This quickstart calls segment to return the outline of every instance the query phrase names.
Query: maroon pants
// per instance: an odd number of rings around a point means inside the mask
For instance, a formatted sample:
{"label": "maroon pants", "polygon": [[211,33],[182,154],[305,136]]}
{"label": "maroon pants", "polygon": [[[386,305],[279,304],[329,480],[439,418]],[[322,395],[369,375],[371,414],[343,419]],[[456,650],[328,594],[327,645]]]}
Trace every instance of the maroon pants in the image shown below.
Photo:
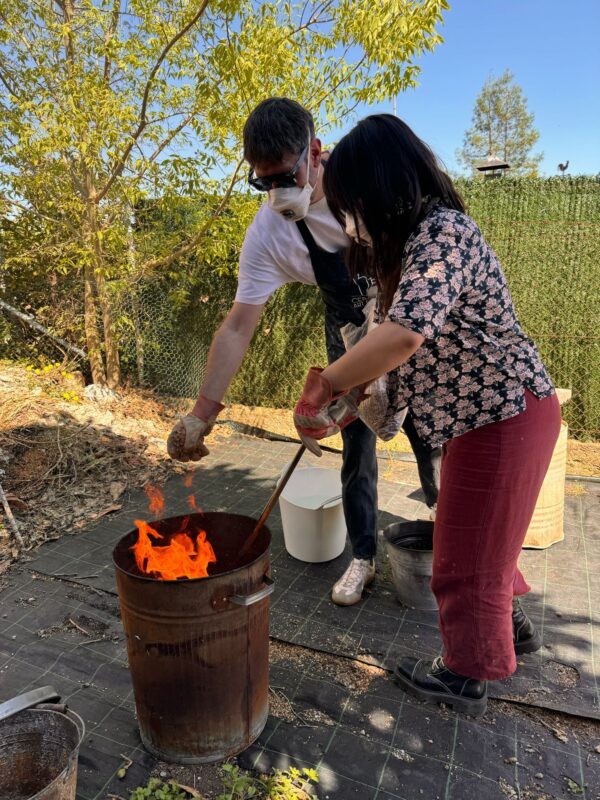
{"label": "maroon pants", "polygon": [[444,645],[444,660],[448,667],[459,674],[482,680],[502,679],[516,670],[511,617],[513,595],[523,595],[530,590],[517,566],[517,561],[553,451],[560,428],[560,408],[556,395],[540,400],[526,390],[526,410],[515,417],[475,429],[446,443],[443,454],[440,487],[434,532],[434,554],[432,588],[438,601],[440,626]]}

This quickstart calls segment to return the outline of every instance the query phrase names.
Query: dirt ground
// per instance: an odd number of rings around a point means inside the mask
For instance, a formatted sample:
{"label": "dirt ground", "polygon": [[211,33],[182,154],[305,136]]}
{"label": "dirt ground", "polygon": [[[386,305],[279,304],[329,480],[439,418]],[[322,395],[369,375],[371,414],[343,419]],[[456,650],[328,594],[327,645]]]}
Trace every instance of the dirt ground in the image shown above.
{"label": "dirt ground", "polygon": [[[223,412],[219,419],[226,420],[256,431],[258,435],[266,431],[283,437],[297,438],[290,411],[286,409],[277,409],[252,406],[232,405]],[[567,456],[567,475],[600,477],[600,443],[586,443],[569,438]],[[378,452],[385,454],[408,454],[412,452],[407,438],[402,432],[389,442],[378,441],[377,446]],[[339,434],[328,439],[327,446],[341,450],[342,444],[341,436]]]}
{"label": "dirt ground", "polygon": [[[150,392],[122,390],[114,400],[88,400],[72,374],[55,370],[39,375],[20,367],[2,364],[0,372],[0,481],[20,530],[26,550],[58,537],[64,532],[82,529],[98,518],[120,509],[124,494],[150,483],[163,484],[170,475],[185,472],[185,466],[171,461],[167,456],[165,443],[178,412],[178,402],[155,398]],[[17,541],[0,506],[0,574],[18,554]],[[229,426],[222,426],[213,433],[214,438],[229,437],[233,431]]]}

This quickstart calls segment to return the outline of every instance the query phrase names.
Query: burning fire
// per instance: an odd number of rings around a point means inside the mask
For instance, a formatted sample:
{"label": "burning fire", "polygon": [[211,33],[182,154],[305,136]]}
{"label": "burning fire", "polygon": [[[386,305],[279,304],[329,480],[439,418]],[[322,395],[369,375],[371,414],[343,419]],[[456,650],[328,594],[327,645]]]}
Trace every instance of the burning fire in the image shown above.
{"label": "burning fire", "polygon": [[150,501],[149,508],[152,514],[156,517],[160,517],[165,509],[165,500],[159,487],[152,484],[145,484],[144,490]]}
{"label": "burning fire", "polygon": [[[206,538],[206,532],[199,527],[191,532],[184,529],[170,537],[166,537],[159,533],[146,522],[136,519],[135,524],[138,529],[138,540],[132,548],[138,569],[144,574],[163,580],[176,580],[180,578],[202,578],[208,576],[208,564],[217,562],[213,548]],[[165,503],[159,488],[148,484],[145,489],[150,501],[150,509],[155,516],[164,511]],[[152,539],[168,543],[161,545],[152,543]]]}

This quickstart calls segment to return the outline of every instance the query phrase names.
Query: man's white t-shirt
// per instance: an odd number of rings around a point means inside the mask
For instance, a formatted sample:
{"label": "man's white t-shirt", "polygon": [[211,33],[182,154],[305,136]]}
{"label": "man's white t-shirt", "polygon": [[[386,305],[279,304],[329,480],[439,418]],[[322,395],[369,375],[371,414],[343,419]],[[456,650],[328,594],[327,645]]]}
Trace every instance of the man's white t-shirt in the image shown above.
{"label": "man's white t-shirt", "polygon": [[[287,283],[296,282],[316,285],[316,280],[307,247],[295,222],[290,221],[264,203],[255,216],[246,233],[240,256],[238,284],[235,302],[257,305],[264,304],[278,288]],[[350,242],[346,234],[327,206],[326,197],[310,205],[305,221],[318,246],[326,251],[335,252],[347,248]]]}

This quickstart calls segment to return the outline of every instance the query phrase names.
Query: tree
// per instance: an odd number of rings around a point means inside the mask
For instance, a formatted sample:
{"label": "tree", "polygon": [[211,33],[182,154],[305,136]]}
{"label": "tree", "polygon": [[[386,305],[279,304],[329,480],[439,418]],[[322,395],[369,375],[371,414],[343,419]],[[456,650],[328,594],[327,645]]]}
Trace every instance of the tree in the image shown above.
{"label": "tree", "polygon": [[[120,379],[118,344],[111,300],[111,284],[117,279],[127,281],[131,268],[143,273],[168,266],[190,252],[202,253],[219,246],[213,232],[243,174],[240,145],[243,122],[251,108],[267,95],[285,94],[298,99],[329,125],[338,125],[358,103],[379,101],[415,84],[419,69],[414,60],[443,41],[437,30],[447,0],[383,0],[375,6],[356,0],[305,0],[301,2],[240,0],[82,0],[0,0],[0,201],[14,212],[34,212],[49,230],[35,257],[81,275],[86,339],[94,381],[115,387]],[[131,258],[130,235],[132,211],[143,198],[176,198],[202,196],[201,211],[193,229],[145,259]]]}
{"label": "tree", "polygon": [[492,155],[503,159],[509,163],[513,174],[535,176],[539,165],[544,153],[532,154],[531,150],[539,138],[539,132],[533,127],[534,115],[527,110],[527,101],[523,94],[522,88],[514,83],[514,75],[508,70],[497,79],[488,78],[476,100],[471,127],[465,134],[462,149],[457,152],[458,159],[466,166],[473,169],[474,162]]}

